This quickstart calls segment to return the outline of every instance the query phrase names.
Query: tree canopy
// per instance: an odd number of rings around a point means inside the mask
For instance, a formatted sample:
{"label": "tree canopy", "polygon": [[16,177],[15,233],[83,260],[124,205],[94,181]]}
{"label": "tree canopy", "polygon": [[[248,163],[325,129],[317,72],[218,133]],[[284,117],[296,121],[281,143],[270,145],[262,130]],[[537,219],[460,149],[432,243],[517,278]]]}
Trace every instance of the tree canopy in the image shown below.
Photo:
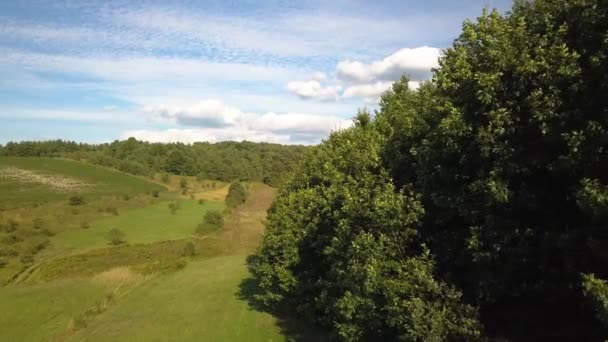
{"label": "tree canopy", "polygon": [[84,161],[99,165],[112,167],[128,173],[139,175],[151,175],[158,172],[166,172],[181,175],[197,176],[204,179],[212,179],[224,181],[243,180],[263,181],[270,185],[278,185],[288,176],[300,159],[307,147],[295,145],[284,145],[265,143],[240,142],[196,143],[190,145],[179,143],[162,144],[139,141],[133,138],[127,140],[95,145],[91,144],[82,144],[62,140],[10,142],[0,148],[0,155],[17,156],[61,157]]}
{"label": "tree canopy", "polygon": [[405,341],[472,339],[482,336],[520,340],[596,340],[607,336],[608,246],[608,99],[608,3],[589,0],[516,1],[510,13],[485,12],[474,22],[465,22],[460,36],[445,51],[431,81],[412,91],[405,76],[383,95],[374,119],[359,113],[352,128],[335,133],[307,154],[304,164],[280,192],[269,213],[266,236],[251,265],[262,289],[260,299],[272,305],[287,303],[305,317],[313,317],[344,340],[400,339]]}

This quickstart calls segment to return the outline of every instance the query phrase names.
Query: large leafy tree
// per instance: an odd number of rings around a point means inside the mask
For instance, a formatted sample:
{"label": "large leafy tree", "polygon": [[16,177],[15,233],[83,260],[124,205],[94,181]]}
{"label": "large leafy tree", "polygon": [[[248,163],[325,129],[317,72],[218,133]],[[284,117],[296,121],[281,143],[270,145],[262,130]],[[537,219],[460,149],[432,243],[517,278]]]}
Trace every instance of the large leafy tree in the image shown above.
{"label": "large leafy tree", "polygon": [[413,189],[420,195],[426,212],[420,235],[437,259],[440,276],[462,289],[468,301],[481,305],[483,322],[498,334],[513,335],[517,327],[509,322],[519,318],[520,338],[591,338],[599,333],[582,296],[587,295],[599,310],[607,310],[604,282],[587,273],[606,278],[606,222],[608,173],[608,82],[605,76],[608,69],[608,3],[588,0],[568,1],[517,1],[511,13],[501,17],[497,12],[484,13],[476,22],[466,22],[461,35],[445,53],[431,83],[414,93],[401,81],[383,97],[378,121],[388,140],[385,149],[385,157],[397,186]]}
{"label": "large leafy tree", "polygon": [[332,134],[329,139],[311,152],[297,175],[281,191],[269,212],[266,234],[252,266],[254,274],[258,277],[262,291],[259,299],[269,304],[286,303],[296,308],[299,313],[331,329],[343,340],[379,340],[436,341],[455,338],[474,339],[479,335],[475,312],[471,307],[461,304],[459,292],[433,277],[434,263],[427,249],[416,242],[416,228],[423,211],[419,199],[408,190],[396,191],[380,158],[384,139],[372,125],[366,112],[357,116],[356,127]]}

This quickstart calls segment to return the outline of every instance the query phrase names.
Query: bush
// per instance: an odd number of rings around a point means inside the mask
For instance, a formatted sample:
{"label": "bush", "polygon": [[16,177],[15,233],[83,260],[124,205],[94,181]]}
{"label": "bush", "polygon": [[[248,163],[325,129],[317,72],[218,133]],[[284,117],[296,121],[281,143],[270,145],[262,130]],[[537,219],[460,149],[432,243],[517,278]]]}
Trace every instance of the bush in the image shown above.
{"label": "bush", "polygon": [[247,197],[247,192],[245,188],[241,182],[235,180],[230,186],[227,194],[225,200],[226,203],[229,208],[233,208],[244,203]]}
{"label": "bush", "polygon": [[105,209],[106,212],[116,216],[120,215],[119,214],[118,210],[114,207],[112,206],[110,206]]}
{"label": "bush", "polygon": [[44,221],[40,218],[35,218],[33,221],[32,225],[33,229],[38,230],[42,229],[44,224]]}
{"label": "bush", "polygon": [[189,241],[191,242],[187,242],[184,247],[182,253],[183,256],[189,256],[187,257],[193,256],[196,254],[195,247],[193,243],[193,242]]}
{"label": "bush", "polygon": [[80,195],[74,195],[70,197],[68,203],[72,206],[79,206],[84,204],[85,202],[84,198]]}
{"label": "bush", "polygon": [[168,207],[171,213],[171,214],[175,215],[177,212],[181,207],[181,205],[179,201],[174,201],[176,202],[170,203],[169,202]]}
{"label": "bush", "polygon": [[43,228],[41,231],[43,234],[50,237],[50,236],[54,236],[55,234],[54,232],[47,228]]}
{"label": "bush", "polygon": [[187,179],[183,177],[180,180],[180,187],[183,191],[184,190],[187,188],[188,184]]}
{"label": "bush", "polygon": [[125,233],[119,229],[118,228],[114,228],[107,232],[107,239],[111,245],[120,245],[126,243],[125,237]]}
{"label": "bush", "polygon": [[9,262],[5,259],[1,257],[0,258],[0,268],[1,268],[5,267],[8,263]]}
{"label": "bush", "polygon": [[222,214],[218,211],[214,210],[209,210],[204,214],[203,222],[198,225],[196,231],[195,231],[197,235],[203,235],[213,230],[219,229],[223,227],[224,222]]}
{"label": "bush", "polygon": [[199,199],[198,202],[199,205],[202,205],[206,203],[207,202],[203,199]]}
{"label": "bush", "polygon": [[89,225],[88,221],[84,220],[80,222],[80,227],[84,229],[86,229],[90,228],[90,223]]}
{"label": "bush", "polygon": [[169,175],[165,173],[163,173],[161,177],[161,181],[164,183],[168,183],[169,181]]}
{"label": "bush", "polygon": [[159,191],[157,190],[155,190],[151,192],[152,196],[152,197],[157,198],[159,197]]}

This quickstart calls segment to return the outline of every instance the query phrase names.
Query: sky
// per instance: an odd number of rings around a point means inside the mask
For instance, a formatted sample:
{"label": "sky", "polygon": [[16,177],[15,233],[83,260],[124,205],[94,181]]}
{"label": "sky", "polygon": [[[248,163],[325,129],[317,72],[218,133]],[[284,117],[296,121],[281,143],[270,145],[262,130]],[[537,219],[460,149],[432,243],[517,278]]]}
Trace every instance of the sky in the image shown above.
{"label": "sky", "polygon": [[464,20],[478,17],[484,7],[507,11],[512,0],[489,0],[361,1],[353,0],[245,1],[229,0],[207,1],[61,1],[1,0],[0,5],[0,144],[10,141],[64,139],[93,143],[101,143],[130,137],[153,142],[179,142],[242,140],[295,144],[316,144],[331,132],[348,126],[359,108],[375,109],[381,93],[403,74],[410,75],[412,88],[430,77],[442,50],[450,46],[459,33]]}

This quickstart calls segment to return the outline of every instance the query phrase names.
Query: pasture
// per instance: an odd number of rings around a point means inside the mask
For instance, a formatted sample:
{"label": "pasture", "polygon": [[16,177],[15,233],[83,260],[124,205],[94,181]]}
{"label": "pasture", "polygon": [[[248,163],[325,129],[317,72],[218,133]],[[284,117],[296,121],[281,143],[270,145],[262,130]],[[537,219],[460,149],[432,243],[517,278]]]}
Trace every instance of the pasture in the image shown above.
{"label": "pasture", "polygon": [[5,208],[12,208],[34,203],[43,203],[51,201],[64,200],[75,194],[86,197],[98,197],[112,195],[130,195],[165,190],[164,186],[130,175],[114,170],[75,161],[61,159],[30,157],[0,157],[0,188],[2,192],[0,199],[0,207]]}

